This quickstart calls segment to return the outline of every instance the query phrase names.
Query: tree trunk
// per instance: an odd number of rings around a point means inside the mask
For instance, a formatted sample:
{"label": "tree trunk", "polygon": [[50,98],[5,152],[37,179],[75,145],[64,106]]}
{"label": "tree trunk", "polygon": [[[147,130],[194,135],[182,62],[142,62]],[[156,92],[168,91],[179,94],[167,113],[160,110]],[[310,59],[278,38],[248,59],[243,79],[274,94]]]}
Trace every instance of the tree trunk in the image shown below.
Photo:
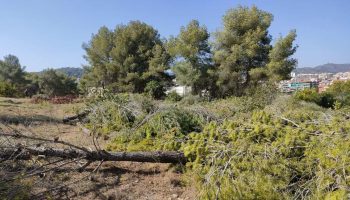
{"label": "tree trunk", "polygon": [[183,153],[177,152],[160,152],[162,151],[154,152],[117,152],[97,151],[85,152],[85,151],[69,149],[38,148],[30,148],[28,147],[22,148],[21,147],[16,149],[10,148],[0,150],[0,157],[2,160],[17,159],[27,160],[34,156],[56,157],[65,158],[69,159],[82,158],[89,161],[125,161],[144,162],[161,163],[186,163],[186,159]]}

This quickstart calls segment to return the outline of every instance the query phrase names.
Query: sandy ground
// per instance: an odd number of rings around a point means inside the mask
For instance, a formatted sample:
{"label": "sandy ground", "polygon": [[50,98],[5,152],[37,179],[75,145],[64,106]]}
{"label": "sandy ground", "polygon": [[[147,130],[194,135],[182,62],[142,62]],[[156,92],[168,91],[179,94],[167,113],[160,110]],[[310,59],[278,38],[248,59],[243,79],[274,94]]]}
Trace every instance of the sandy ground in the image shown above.
{"label": "sandy ground", "polygon": [[[41,199],[51,198],[56,199],[146,199],[154,200],[159,199],[196,199],[196,191],[190,176],[178,172],[175,167],[168,164],[140,163],[133,162],[103,162],[98,169],[99,162],[91,165],[83,172],[79,172],[71,165],[66,165],[51,173],[32,181],[40,183],[40,179],[44,182],[60,185],[67,184],[57,192],[44,196],[37,197]],[[62,123],[62,117],[73,114],[84,105],[78,103],[74,104],[66,104],[56,105],[47,103],[35,104],[30,103],[30,99],[22,99],[0,98],[0,123],[8,125],[15,128],[28,135],[37,136],[48,138],[55,138],[59,137],[60,140],[67,141],[74,144],[86,147],[94,148],[91,137],[81,131],[79,127],[75,125],[71,125]],[[36,184],[35,191],[45,191],[46,187],[40,187],[40,184]],[[100,139],[100,143],[102,147],[109,141]],[[99,170],[91,175],[95,169]]]}

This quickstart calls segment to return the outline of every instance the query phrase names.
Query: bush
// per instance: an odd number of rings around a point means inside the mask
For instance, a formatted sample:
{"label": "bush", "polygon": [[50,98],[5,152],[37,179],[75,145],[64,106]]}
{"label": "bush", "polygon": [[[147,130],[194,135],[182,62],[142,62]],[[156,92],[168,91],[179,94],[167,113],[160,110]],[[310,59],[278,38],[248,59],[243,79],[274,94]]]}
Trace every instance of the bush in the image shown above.
{"label": "bush", "polygon": [[318,103],[320,100],[320,98],[317,91],[315,90],[317,89],[303,89],[305,90],[300,90],[295,93],[294,96],[296,99],[305,101],[310,102]]}
{"label": "bush", "polygon": [[328,93],[333,96],[334,100],[337,101],[340,106],[350,106],[350,81],[337,81],[331,85],[327,90],[327,94]]}
{"label": "bush", "polygon": [[169,92],[166,97],[166,99],[167,101],[176,102],[180,101],[182,98],[179,94],[174,91],[170,92]]}
{"label": "bush", "polygon": [[294,94],[294,98],[298,100],[302,100],[304,101],[316,103],[318,105],[327,108],[331,108],[333,107],[335,102],[334,97],[331,93],[326,92],[322,93],[318,93],[315,89],[305,89],[303,90],[298,91]]}
{"label": "bush", "polygon": [[333,108],[335,104],[335,100],[333,95],[327,92],[324,92],[319,94],[319,102],[317,102],[318,105],[326,108]]}
{"label": "bush", "polygon": [[182,104],[188,105],[192,105],[197,104],[201,102],[205,101],[205,99],[200,97],[201,96],[196,95],[192,95],[191,94],[184,96],[181,101]]}
{"label": "bush", "polygon": [[7,97],[18,97],[19,95],[18,89],[13,85],[9,83],[5,82],[0,82],[0,96]]}
{"label": "bush", "polygon": [[39,78],[39,86],[40,92],[47,95],[51,97],[56,96],[63,96],[68,95],[77,94],[78,88],[77,89],[77,84],[74,79],[71,78],[64,74],[58,72],[52,69],[48,69],[43,72],[42,73]]}
{"label": "bush", "polygon": [[152,80],[153,81],[148,82],[146,85],[145,89],[145,93],[149,95],[149,96],[154,98],[155,99],[162,99],[165,95],[165,89],[163,85],[160,82]]}

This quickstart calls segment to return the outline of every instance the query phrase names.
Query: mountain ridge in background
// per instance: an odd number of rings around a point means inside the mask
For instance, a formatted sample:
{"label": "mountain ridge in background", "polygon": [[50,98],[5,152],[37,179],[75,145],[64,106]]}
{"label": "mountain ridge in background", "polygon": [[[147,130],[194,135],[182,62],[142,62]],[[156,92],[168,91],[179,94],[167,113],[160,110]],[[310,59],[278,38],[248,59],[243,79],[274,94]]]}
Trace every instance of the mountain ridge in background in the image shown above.
{"label": "mountain ridge in background", "polygon": [[54,69],[65,74],[70,77],[72,77],[81,78],[84,72],[84,69],[83,68],[75,67],[64,67],[60,68]]}
{"label": "mountain ridge in background", "polygon": [[[79,67],[62,67],[60,68],[52,68],[55,70],[62,73],[68,75],[66,76],[77,78],[81,78],[84,72],[84,69]],[[38,75],[42,73],[45,69],[44,70],[37,72],[28,72],[31,73],[36,74]]]}
{"label": "mountain ridge in background", "polygon": [[296,68],[295,71],[298,74],[306,74],[325,73],[333,73],[346,72],[350,72],[350,64],[344,64],[326,63],[328,64],[321,65],[314,67],[310,67]]}

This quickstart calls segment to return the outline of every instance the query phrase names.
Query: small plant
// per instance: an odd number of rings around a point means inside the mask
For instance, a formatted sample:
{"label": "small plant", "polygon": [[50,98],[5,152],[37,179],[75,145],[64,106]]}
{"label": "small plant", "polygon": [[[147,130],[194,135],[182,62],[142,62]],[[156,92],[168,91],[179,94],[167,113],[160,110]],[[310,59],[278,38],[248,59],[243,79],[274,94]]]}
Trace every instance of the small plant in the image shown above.
{"label": "small plant", "polygon": [[146,95],[147,94],[151,97],[155,99],[162,99],[165,95],[165,89],[163,85],[159,82],[154,80],[151,81],[146,84],[145,91]]}
{"label": "small plant", "polygon": [[166,97],[165,99],[168,101],[175,102],[177,102],[181,100],[183,98],[177,93],[175,92],[177,91],[171,91],[173,92],[169,92]]}

